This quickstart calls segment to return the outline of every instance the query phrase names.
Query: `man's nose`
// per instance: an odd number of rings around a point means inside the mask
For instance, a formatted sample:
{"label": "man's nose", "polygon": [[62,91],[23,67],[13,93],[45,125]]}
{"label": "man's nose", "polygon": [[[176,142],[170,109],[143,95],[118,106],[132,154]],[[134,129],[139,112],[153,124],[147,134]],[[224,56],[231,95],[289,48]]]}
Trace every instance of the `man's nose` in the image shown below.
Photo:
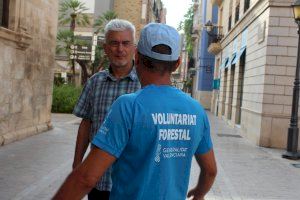
{"label": "man's nose", "polygon": [[124,49],[124,44],[120,42],[117,47],[117,48],[119,51],[123,51]]}

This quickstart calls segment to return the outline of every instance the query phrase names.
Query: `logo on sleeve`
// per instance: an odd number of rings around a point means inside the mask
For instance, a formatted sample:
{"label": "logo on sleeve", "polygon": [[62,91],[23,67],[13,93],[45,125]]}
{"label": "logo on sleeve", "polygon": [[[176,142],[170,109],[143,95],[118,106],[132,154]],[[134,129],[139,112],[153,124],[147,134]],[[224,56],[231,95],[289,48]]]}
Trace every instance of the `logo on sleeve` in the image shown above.
{"label": "logo on sleeve", "polygon": [[155,162],[158,162],[156,163],[160,162],[161,149],[161,145],[159,143],[156,150]]}

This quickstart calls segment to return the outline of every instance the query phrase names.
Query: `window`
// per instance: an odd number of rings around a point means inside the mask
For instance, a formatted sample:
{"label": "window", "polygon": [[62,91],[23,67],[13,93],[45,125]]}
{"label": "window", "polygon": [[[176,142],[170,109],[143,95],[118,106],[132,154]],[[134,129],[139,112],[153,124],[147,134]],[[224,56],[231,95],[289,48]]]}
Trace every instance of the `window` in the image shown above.
{"label": "window", "polygon": [[6,27],[6,28],[8,27],[8,23],[9,9],[9,0],[0,0],[0,26]]}
{"label": "window", "polygon": [[230,31],[231,30],[231,26],[232,16],[230,15],[228,19],[228,31]]}
{"label": "window", "polygon": [[250,0],[244,0],[244,13],[249,9],[250,5]]}
{"label": "window", "polygon": [[235,23],[239,20],[239,16],[240,4],[238,4],[240,3],[236,4],[235,13]]}
{"label": "window", "polygon": [[228,17],[229,15],[228,20],[228,32],[231,30],[232,26],[232,16],[233,12],[232,11],[233,6],[233,2],[234,1],[230,0],[229,7],[229,13]]}

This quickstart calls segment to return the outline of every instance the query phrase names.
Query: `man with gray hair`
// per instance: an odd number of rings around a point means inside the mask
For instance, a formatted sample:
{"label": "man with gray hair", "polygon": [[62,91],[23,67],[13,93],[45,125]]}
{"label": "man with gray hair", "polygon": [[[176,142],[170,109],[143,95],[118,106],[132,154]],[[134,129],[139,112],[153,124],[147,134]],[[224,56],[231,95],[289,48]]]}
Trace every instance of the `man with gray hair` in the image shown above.
{"label": "man with gray hair", "polygon": [[[171,85],[171,73],[175,71],[180,63],[180,36],[174,28],[164,24],[150,23],[142,29],[135,58],[137,73],[142,86],[141,90],[131,94],[122,95],[113,104],[101,127],[92,141],[94,146],[84,162],[71,173],[55,196],[53,200],[74,199],[79,199],[83,197],[103,174],[110,165],[114,164],[113,177],[113,185],[110,196],[110,200],[185,200],[187,196],[195,200],[203,200],[213,184],[217,171],[212,142],[210,135],[210,128],[206,112],[200,104],[189,96]],[[187,193],[191,164],[194,155],[201,170],[197,185]]]}
{"label": "man with gray hair", "polygon": [[[128,21],[119,19],[113,19],[105,27],[104,31],[105,37],[104,50],[107,55],[110,62],[109,69],[102,71],[96,73],[88,80],[74,109],[73,114],[82,119],[78,131],[73,166],[73,170],[81,163],[88,146],[90,142],[100,127],[112,103],[122,94],[134,92],[140,88],[140,85],[133,64],[133,57],[135,49],[135,28],[133,24]],[[88,200],[108,200],[112,185],[111,176],[111,167],[106,172],[88,195]]]}

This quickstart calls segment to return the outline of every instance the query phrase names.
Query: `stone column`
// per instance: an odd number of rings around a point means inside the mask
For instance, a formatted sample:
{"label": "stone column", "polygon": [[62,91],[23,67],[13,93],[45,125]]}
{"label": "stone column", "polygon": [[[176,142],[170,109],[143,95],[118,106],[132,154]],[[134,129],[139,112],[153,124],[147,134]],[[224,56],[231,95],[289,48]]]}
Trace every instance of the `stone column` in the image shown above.
{"label": "stone column", "polygon": [[230,120],[231,116],[231,110],[232,98],[232,94],[231,90],[232,92],[233,79],[232,70],[230,69],[228,69],[227,76],[227,83],[226,92],[225,107],[225,111],[224,115],[227,120]]}
{"label": "stone column", "polygon": [[225,111],[225,105],[226,93],[227,81],[225,70],[222,69],[220,73],[221,73],[220,80],[220,86],[219,99],[218,103],[219,107],[218,112],[218,116],[221,117],[224,115]]}
{"label": "stone column", "polygon": [[233,96],[232,103],[232,110],[231,123],[234,124],[239,124],[240,122],[239,118],[240,116],[240,109],[241,111],[240,105],[241,107],[240,102],[242,89],[241,87],[243,76],[242,78],[243,74],[241,68],[239,67],[240,63],[239,60],[236,64],[234,78]]}

